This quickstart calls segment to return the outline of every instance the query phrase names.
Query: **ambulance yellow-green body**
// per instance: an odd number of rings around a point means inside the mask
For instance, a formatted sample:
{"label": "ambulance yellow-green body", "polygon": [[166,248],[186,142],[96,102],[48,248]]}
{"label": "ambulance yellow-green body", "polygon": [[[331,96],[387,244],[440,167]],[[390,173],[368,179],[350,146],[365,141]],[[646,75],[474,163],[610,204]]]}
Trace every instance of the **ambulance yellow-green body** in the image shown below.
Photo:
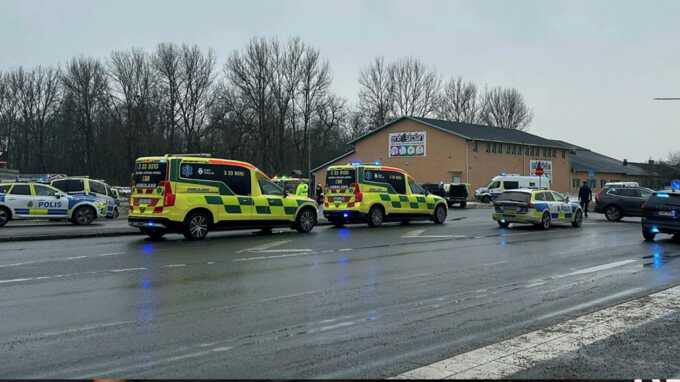
{"label": "ambulance yellow-green body", "polygon": [[138,228],[152,238],[159,238],[169,232],[183,233],[188,240],[199,240],[204,238],[208,231],[228,229],[261,229],[268,230],[275,227],[290,227],[302,232],[310,232],[317,222],[317,207],[313,199],[288,193],[274,183],[261,171],[250,163],[238,161],[212,158],[205,156],[182,156],[167,155],[156,157],[143,157],[136,161],[130,205],[129,224]]}
{"label": "ambulance yellow-green body", "polygon": [[415,182],[413,178],[403,170],[398,168],[376,165],[354,164],[349,164],[328,167],[326,175],[326,186],[323,214],[333,225],[340,226],[347,223],[367,223],[371,226],[379,226],[385,221],[431,220],[439,224],[445,223],[447,213],[447,207],[445,199],[429,193]]}

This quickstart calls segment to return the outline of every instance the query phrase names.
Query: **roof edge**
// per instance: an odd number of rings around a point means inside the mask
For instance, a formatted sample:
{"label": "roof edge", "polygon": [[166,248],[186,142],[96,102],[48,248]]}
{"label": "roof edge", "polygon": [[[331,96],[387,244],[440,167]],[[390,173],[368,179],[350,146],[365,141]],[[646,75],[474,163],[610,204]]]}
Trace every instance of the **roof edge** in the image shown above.
{"label": "roof edge", "polygon": [[353,149],[337,157],[327,161],[316,167],[311,170],[310,172],[314,173],[324,167],[326,167],[331,164],[352,154],[355,153],[355,149]]}

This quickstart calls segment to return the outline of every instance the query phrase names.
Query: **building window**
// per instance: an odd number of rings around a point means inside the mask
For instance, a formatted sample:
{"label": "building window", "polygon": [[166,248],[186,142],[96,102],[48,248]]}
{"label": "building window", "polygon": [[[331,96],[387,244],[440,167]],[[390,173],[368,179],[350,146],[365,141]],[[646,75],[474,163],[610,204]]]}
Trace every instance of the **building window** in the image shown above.
{"label": "building window", "polygon": [[476,141],[474,141],[473,147],[473,151],[476,152],[478,152],[478,142]]}
{"label": "building window", "polygon": [[486,146],[486,151],[488,154],[491,150],[491,143],[488,143],[487,141]]}
{"label": "building window", "polygon": [[512,145],[512,155],[516,155],[517,150],[517,146],[516,145]]}
{"label": "building window", "polygon": [[524,152],[525,150],[525,155],[528,156],[530,155],[530,150],[529,146],[526,146]]}
{"label": "building window", "polygon": [[506,154],[510,154],[512,149],[512,145],[510,144],[506,144]]}
{"label": "building window", "polygon": [[565,159],[566,157],[566,150],[563,149],[562,152],[562,158]]}
{"label": "building window", "polygon": [[492,148],[492,153],[496,153],[496,149],[497,145],[496,143],[493,143]]}
{"label": "building window", "polygon": [[579,188],[579,179],[577,178],[573,178],[572,183],[572,187],[576,189],[577,188]]}
{"label": "building window", "polygon": [[557,156],[557,149],[553,149],[552,151],[553,155],[553,158],[556,158]]}

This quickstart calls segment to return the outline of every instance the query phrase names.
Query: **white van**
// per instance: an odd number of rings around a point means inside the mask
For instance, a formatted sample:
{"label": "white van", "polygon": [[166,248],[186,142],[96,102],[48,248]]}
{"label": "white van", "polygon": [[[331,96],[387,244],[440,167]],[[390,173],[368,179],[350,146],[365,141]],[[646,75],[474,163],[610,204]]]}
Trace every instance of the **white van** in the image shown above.
{"label": "white van", "polygon": [[478,188],[475,192],[475,198],[481,202],[488,203],[493,200],[502,193],[507,190],[518,189],[523,189],[544,188],[549,189],[551,184],[549,178],[545,176],[523,176],[515,174],[510,174],[508,175],[500,175],[493,178],[487,186]]}

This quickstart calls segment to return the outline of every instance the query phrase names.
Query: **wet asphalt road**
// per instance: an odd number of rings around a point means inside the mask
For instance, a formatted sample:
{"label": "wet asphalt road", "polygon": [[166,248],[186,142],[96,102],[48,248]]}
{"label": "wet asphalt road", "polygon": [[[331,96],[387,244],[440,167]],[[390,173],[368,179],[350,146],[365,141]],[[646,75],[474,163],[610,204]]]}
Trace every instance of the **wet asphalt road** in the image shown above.
{"label": "wet asphalt road", "polygon": [[679,244],[662,235],[653,243],[643,243],[637,221],[607,223],[594,213],[581,229],[555,227],[548,232],[522,227],[499,230],[487,210],[451,210],[456,220],[441,226],[425,223],[385,226],[374,230],[361,225],[345,228],[319,227],[307,236],[284,230],[267,236],[245,232],[211,234],[204,242],[186,242],[175,234],[155,244],[137,236],[26,242],[0,243],[0,376],[7,378],[78,378],[82,377],[229,378],[387,377],[632,298],[641,296],[680,282]]}

